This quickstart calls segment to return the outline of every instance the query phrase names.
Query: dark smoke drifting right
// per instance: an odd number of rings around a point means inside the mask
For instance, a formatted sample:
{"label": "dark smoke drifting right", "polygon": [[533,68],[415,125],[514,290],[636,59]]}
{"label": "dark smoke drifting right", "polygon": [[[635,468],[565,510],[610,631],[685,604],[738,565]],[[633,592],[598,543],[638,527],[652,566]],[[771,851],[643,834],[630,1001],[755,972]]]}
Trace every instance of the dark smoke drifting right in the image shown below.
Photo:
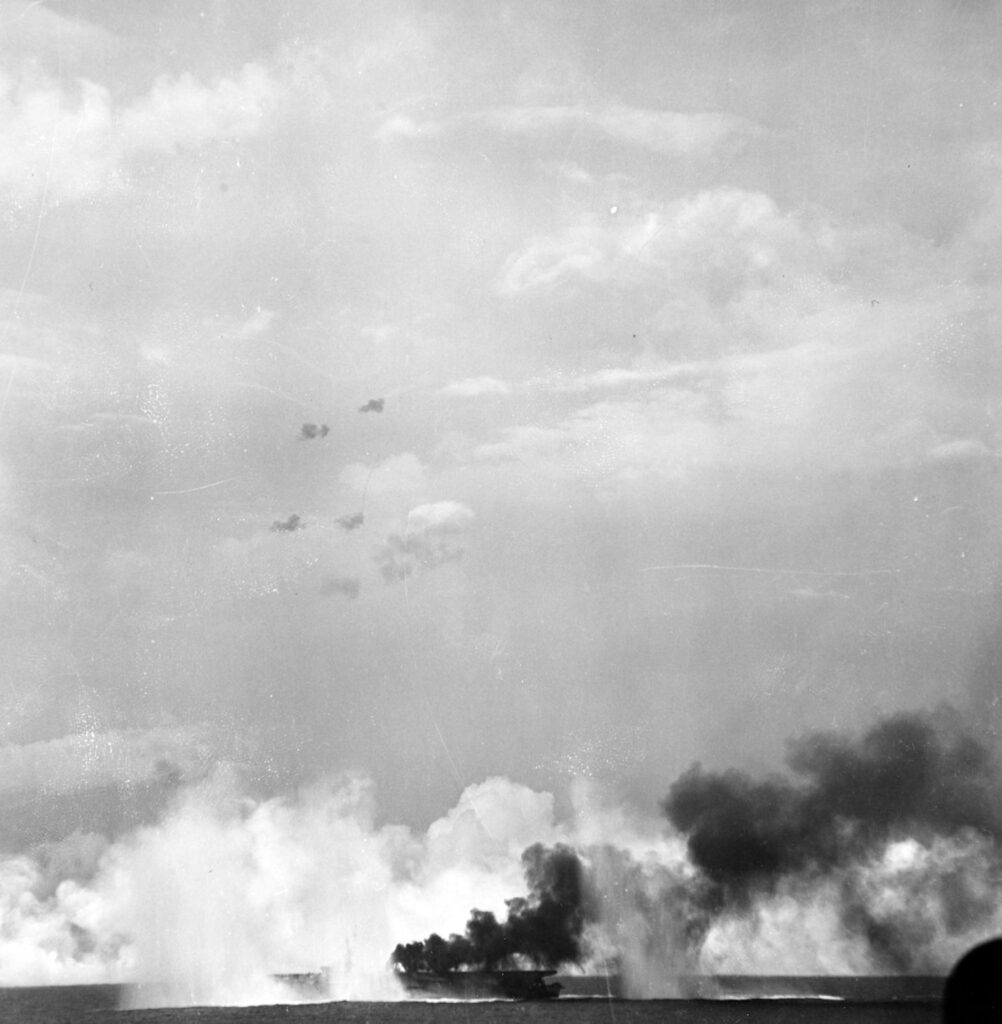
{"label": "dark smoke drifting right", "polygon": [[[748,914],[779,891],[826,883],[837,892],[837,912],[845,935],[865,947],[875,968],[888,971],[933,970],[941,966],[923,958],[923,938],[932,924],[915,906],[898,905],[887,888],[875,884],[867,873],[894,843],[909,857],[938,848],[951,852],[923,873],[920,899],[943,908],[942,922],[948,934],[960,935],[990,923],[997,901],[985,901],[979,883],[1002,881],[1000,791],[998,769],[984,746],[969,733],[956,713],[942,708],[933,714],[900,714],[881,721],[855,742],[832,734],[816,734],[792,744],[787,761],[793,778],[754,779],[739,771],[707,772],[697,763],[672,786],[663,806],[671,823],[684,835],[695,876],[687,888],[695,930],[703,935],[721,916]],[[981,872],[977,880],[957,850],[976,851]]]}

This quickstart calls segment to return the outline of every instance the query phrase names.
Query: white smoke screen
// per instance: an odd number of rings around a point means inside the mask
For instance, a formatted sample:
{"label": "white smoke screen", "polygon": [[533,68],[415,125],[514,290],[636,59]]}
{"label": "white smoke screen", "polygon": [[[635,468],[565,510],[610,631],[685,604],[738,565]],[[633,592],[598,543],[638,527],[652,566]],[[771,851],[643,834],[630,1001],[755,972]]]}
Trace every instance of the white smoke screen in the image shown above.
{"label": "white smoke screen", "polygon": [[[746,913],[726,913],[710,930],[702,947],[701,966],[708,971],[730,974],[785,974],[852,975],[888,971],[895,965],[906,973],[944,974],[968,949],[1002,929],[1002,913],[997,894],[998,858],[983,839],[970,835],[960,840],[938,839],[926,846],[913,839],[888,844],[876,857],[838,877],[793,879],[769,897],[760,900]],[[907,948],[907,960],[897,965],[876,962],[860,936],[845,927],[854,907],[866,911],[866,923]]]}
{"label": "white smoke screen", "polygon": [[396,943],[462,932],[472,907],[491,911],[503,920],[506,900],[526,893],[520,855],[528,845],[564,843],[579,852],[589,893],[582,961],[569,970],[621,975],[624,994],[639,998],[685,994],[684,979],[696,973],[878,973],[886,969],[853,930],[852,907],[866,906],[867,926],[895,932],[914,946],[908,968],[930,972],[945,970],[965,948],[1001,926],[997,856],[989,841],[973,834],[923,843],[913,839],[885,843],[872,858],[824,878],[790,877],[769,893],[710,915],[700,904],[702,883],[680,836],[655,817],[643,821],[580,785],[570,821],[558,821],[551,796],[498,777],[468,788],[451,810],[420,835],[403,826],[375,825],[375,788],[363,778],[347,777],[303,789],[293,797],[258,801],[245,795],[235,774],[221,769],[211,779],[182,791],[164,819],[101,850],[89,881],[48,882],[42,863],[23,856],[0,864],[3,897],[0,983],[9,984],[129,981],[129,1006],[262,1004],[310,998],[275,979],[276,974],[326,970],[332,999],[392,1000],[405,997],[387,963]]}
{"label": "white smoke screen", "polygon": [[335,999],[394,999],[403,995],[386,966],[394,944],[435,931],[461,931],[472,906],[504,912],[504,900],[525,890],[519,855],[528,844],[558,838],[551,797],[497,778],[466,789],[456,806],[419,837],[404,827],[373,827],[374,797],[371,783],[354,777],[302,790],[295,798],[256,802],[242,795],[234,775],[224,771],[179,795],[176,805],[156,826],[143,828],[108,849],[94,878],[85,885],[67,880],[45,901],[32,895],[40,883],[40,868],[25,857],[5,862],[3,934],[18,956],[3,956],[0,979],[3,984],[116,981],[137,981],[133,1005],[247,1004],[295,1000],[295,993],[271,979],[273,975],[327,969]]}

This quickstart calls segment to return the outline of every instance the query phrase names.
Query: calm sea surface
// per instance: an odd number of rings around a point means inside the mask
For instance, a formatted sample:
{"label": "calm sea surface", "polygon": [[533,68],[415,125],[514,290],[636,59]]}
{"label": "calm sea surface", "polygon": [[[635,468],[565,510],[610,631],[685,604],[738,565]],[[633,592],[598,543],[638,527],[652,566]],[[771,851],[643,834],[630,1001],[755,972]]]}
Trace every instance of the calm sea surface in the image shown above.
{"label": "calm sea surface", "polygon": [[941,1017],[937,1003],[855,1003],[809,1000],[692,1001],[684,1000],[638,1001],[564,998],[545,1002],[415,1002],[383,1003],[344,1002],[243,1008],[219,1007],[118,1011],[118,989],[114,985],[58,988],[0,989],[0,1021],[24,1024],[206,1024],[313,1024],[318,1021],[327,1024],[745,1024],[936,1024]]}

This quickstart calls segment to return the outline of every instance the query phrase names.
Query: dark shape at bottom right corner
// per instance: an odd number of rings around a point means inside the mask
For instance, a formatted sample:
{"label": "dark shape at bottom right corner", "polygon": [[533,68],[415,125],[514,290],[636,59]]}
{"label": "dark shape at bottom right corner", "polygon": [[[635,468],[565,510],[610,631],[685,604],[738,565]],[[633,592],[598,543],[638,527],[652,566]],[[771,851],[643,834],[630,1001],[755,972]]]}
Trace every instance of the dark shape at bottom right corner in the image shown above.
{"label": "dark shape at bottom right corner", "polygon": [[961,957],[948,976],[944,989],[942,1017],[944,1024],[996,1024],[1002,1020],[1002,938],[996,938],[976,946]]}

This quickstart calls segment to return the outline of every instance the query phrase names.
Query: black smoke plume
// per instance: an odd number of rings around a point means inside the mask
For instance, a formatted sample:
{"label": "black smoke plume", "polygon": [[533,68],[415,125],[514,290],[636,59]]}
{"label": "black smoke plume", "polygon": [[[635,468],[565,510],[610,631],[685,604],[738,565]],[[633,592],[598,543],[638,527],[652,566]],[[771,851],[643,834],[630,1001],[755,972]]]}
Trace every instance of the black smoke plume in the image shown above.
{"label": "black smoke plume", "polygon": [[[697,763],[672,786],[663,805],[670,821],[686,838],[691,864],[699,870],[688,891],[698,896],[700,913],[694,916],[701,934],[719,914],[742,914],[783,885],[827,881],[838,888],[840,921],[847,934],[862,941],[882,969],[899,970],[922,968],[915,955],[929,922],[916,908],[883,916],[876,913],[864,874],[894,842],[911,840],[929,848],[943,840],[987,852],[988,877],[1002,879],[1002,808],[997,767],[986,748],[964,727],[958,715],[945,708],[931,714],[901,714],[885,719],[855,741],[829,733],[814,734],[791,745],[787,761],[792,776],[755,779],[739,771],[707,772]],[[995,911],[979,905],[979,899],[961,868],[930,873],[924,900],[945,908],[946,928],[961,934]]]}
{"label": "black smoke plume", "polygon": [[800,782],[783,779],[754,780],[740,772],[708,773],[697,764],[672,786],[664,806],[672,823],[687,836],[691,860],[714,882],[734,896],[768,885],[784,875],[811,868],[825,870],[857,860],[879,844],[901,837],[953,836],[970,829],[997,842],[1002,835],[1002,816],[995,800],[998,779],[985,747],[959,728],[938,729],[931,716],[914,714],[892,717],[875,726],[856,743],[831,734],[817,734],[792,745],[787,763]]}
{"label": "black smoke plume", "polygon": [[359,412],[365,413],[372,412],[380,413],[383,412],[385,401],[383,398],[375,398],[367,401],[366,403],[359,407]]}
{"label": "black smoke plume", "polygon": [[447,940],[434,933],[423,941],[397,945],[390,960],[393,964],[408,973],[427,971],[440,974],[463,969],[492,970],[530,965],[544,969],[579,962],[583,956],[582,935],[585,924],[595,916],[585,893],[583,866],[576,853],[569,847],[560,844],[550,849],[537,843],[523,853],[522,862],[530,895],[505,901],[508,909],[506,920],[501,923],[490,911],[472,910],[463,935],[452,935]]}

